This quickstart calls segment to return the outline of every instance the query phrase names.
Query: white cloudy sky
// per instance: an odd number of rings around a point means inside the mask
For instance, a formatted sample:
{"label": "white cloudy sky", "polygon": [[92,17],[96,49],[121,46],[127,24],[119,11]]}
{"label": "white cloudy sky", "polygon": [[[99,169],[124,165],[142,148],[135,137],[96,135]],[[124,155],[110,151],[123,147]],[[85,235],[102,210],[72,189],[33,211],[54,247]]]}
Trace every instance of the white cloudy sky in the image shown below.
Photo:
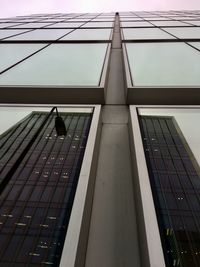
{"label": "white cloudy sky", "polygon": [[36,13],[54,13],[61,12],[65,13],[72,12],[96,12],[125,11],[130,10],[134,11],[141,10],[179,10],[196,9],[200,10],[200,0],[0,0],[0,17],[5,17],[19,15],[26,15]]}

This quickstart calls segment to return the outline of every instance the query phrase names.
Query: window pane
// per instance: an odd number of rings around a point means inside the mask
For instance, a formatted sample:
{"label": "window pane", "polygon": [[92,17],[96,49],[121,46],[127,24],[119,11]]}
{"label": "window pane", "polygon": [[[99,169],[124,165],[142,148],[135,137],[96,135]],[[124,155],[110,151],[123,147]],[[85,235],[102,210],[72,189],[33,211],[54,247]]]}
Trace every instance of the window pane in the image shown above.
{"label": "window pane", "polygon": [[122,21],[121,24],[122,27],[153,27],[153,25],[149,23],[144,21],[142,22],[135,22],[129,21],[131,22]]}
{"label": "window pane", "polygon": [[[58,136],[56,133],[54,120],[56,116],[54,112],[48,119],[49,112],[33,112],[27,116],[20,122],[5,133],[0,137],[1,149],[7,154],[7,161],[6,166],[14,172],[8,176],[2,172],[5,166],[1,164],[0,168],[2,180],[9,179],[4,185],[3,192],[1,195],[0,218],[1,216],[0,255],[0,266],[6,267],[11,266],[45,266],[49,265],[58,267],[63,247],[77,185],[91,122],[92,117],[92,113],[87,113],[75,111],[71,112],[59,112],[66,126],[66,136]],[[70,168],[74,171],[66,174],[67,157],[73,155],[75,159]],[[41,154],[53,155],[54,160],[49,165],[49,160],[43,160],[41,165]],[[73,149],[64,149],[62,154],[60,151],[66,143]],[[49,180],[50,176],[57,174],[54,181]],[[13,149],[13,140],[20,145]],[[34,184],[31,180],[32,175],[36,176]],[[37,167],[37,176],[34,174]],[[32,145],[35,149],[29,149]],[[21,176],[25,178],[23,183]],[[60,164],[56,164],[59,159]],[[23,149],[19,148],[24,145]],[[47,145],[51,142],[51,146]]]}
{"label": "window pane", "polygon": [[0,59],[1,57],[0,64],[0,72],[14,64],[31,54],[43,47],[45,45],[39,44],[0,44]]}
{"label": "window pane", "polygon": [[200,50],[200,42],[190,42],[188,43]]}
{"label": "window pane", "polygon": [[135,28],[137,29],[123,29],[123,33],[124,37],[125,40],[138,39],[174,39],[174,37],[173,37],[161,30],[156,28],[150,28],[144,29],[146,28],[139,29]]}
{"label": "window pane", "polygon": [[195,20],[197,21],[193,20],[188,20],[190,21],[183,21],[185,22],[193,25],[200,26],[200,20]]}
{"label": "window pane", "polygon": [[169,18],[165,17],[167,18],[163,17],[145,17],[143,18],[150,21],[159,20],[164,20],[162,21],[166,20],[169,20]]}
{"label": "window pane", "polygon": [[186,26],[187,24],[183,22],[177,21],[153,21],[152,23],[157,26]]}
{"label": "window pane", "polygon": [[143,21],[143,19],[138,17],[134,18],[135,17],[130,17],[128,18],[120,18],[120,21],[124,21],[125,23],[125,21],[129,22],[134,21]]}
{"label": "window pane", "polygon": [[102,69],[107,47],[107,44],[52,44],[47,48],[36,54],[30,58],[4,73],[0,77],[0,84],[15,85],[68,85],[72,86],[75,85],[80,86],[89,85],[98,86],[100,79]]}
{"label": "window pane", "polygon": [[182,27],[180,28],[165,28],[166,31],[174,35],[179,38],[199,38],[200,36],[200,28],[196,27]]}
{"label": "window pane", "polygon": [[[199,251],[199,245],[200,237],[198,228],[199,218],[198,214],[199,208],[199,193],[191,182],[191,178],[195,175],[198,183],[199,179],[198,172],[194,167],[192,158],[190,159],[191,152],[186,152],[186,156],[178,151],[182,149],[186,151],[185,143],[183,135],[179,135],[180,131],[178,128],[177,120],[174,124],[174,118],[170,117],[148,116],[139,116],[142,137],[149,175],[150,182],[156,210],[163,250],[166,260],[166,266],[180,266],[184,267],[191,266],[199,266],[200,259],[199,254],[193,251]],[[162,150],[168,151],[168,156],[162,155]],[[164,164],[153,164],[161,162]],[[179,263],[175,264],[178,258]],[[183,253],[184,249],[188,253]]]}
{"label": "window pane", "polygon": [[98,22],[109,21],[114,21],[114,19],[113,18],[109,18],[103,17],[105,18],[95,18],[91,21],[93,22],[97,22],[100,21]]}
{"label": "window pane", "polygon": [[46,26],[50,25],[48,24],[50,23],[28,23],[24,24],[21,24],[23,25],[12,27],[15,28],[40,28]]}
{"label": "window pane", "polygon": [[183,43],[138,43],[136,44],[126,44],[128,54],[128,58],[129,62],[134,85],[139,86],[177,86],[186,85],[193,86],[200,85],[200,53],[194,49],[187,45]]}
{"label": "window pane", "polygon": [[46,27],[47,28],[76,28],[81,26],[82,24],[83,26],[83,23],[75,22],[74,23],[66,22],[67,23],[61,22],[63,23],[58,23],[52,24]]}
{"label": "window pane", "polygon": [[109,40],[110,38],[111,33],[111,29],[77,29],[66,36],[60,39],[63,40]]}
{"label": "window pane", "polygon": [[18,23],[0,23],[0,28],[2,28],[14,26],[21,25]]}
{"label": "window pane", "polygon": [[45,29],[37,29],[39,30],[34,30],[22,35],[9,38],[8,40],[54,40],[58,39],[69,32],[71,31],[69,30],[53,29],[49,30]]}
{"label": "window pane", "polygon": [[27,32],[27,30],[11,30],[13,29],[6,30],[2,29],[0,32],[0,39],[12,36],[18,34]]}
{"label": "window pane", "polygon": [[113,26],[113,22],[91,22],[87,23],[81,27],[89,28],[92,27],[92,28],[107,27],[108,27],[108,28]]}

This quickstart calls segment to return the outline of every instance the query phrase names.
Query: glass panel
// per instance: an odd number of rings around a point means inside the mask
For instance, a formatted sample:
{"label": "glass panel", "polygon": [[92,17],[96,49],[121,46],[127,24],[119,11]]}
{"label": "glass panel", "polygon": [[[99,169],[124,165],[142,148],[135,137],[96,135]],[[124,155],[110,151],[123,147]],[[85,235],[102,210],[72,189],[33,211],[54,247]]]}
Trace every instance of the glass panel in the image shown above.
{"label": "glass panel", "polygon": [[170,16],[169,18],[175,19],[178,20],[189,20],[191,17],[191,19],[194,17],[186,16]]}
{"label": "glass panel", "polygon": [[110,38],[111,33],[111,29],[79,29],[72,32],[66,36],[60,39],[63,40],[109,40]]}
{"label": "glass panel", "polygon": [[151,23],[155,24],[153,25],[160,26],[185,26],[188,24],[183,23],[185,22],[175,21],[155,21]]}
{"label": "glass panel", "polygon": [[[92,113],[60,113],[66,127],[67,135],[57,136],[55,129],[55,113],[47,117],[48,113],[33,112],[19,123],[10,129],[0,137],[1,149],[1,164],[0,168],[1,180],[5,181],[3,188],[1,183],[0,220],[1,220],[0,247],[0,266],[45,266],[50,265],[58,267],[63,247],[79,176],[91,122],[92,117]],[[7,174],[5,174],[5,166],[9,168]]]}
{"label": "glass panel", "polygon": [[109,21],[114,21],[114,19],[112,18],[96,18],[91,21],[93,22],[97,22],[100,21],[98,22]]}
{"label": "glass panel", "polygon": [[169,20],[169,18],[165,17],[167,18],[163,17],[144,17],[144,19],[151,21],[160,20],[164,20],[162,21]]}
{"label": "glass panel", "polygon": [[73,19],[69,19],[68,22],[86,22],[90,20],[90,19],[79,18],[75,18]]}
{"label": "glass panel", "polygon": [[89,28],[92,27],[93,28],[108,27],[108,28],[113,26],[113,22],[91,22],[87,23],[81,27]]}
{"label": "glass panel", "polygon": [[69,32],[71,31],[69,30],[53,29],[49,30],[51,29],[37,29],[39,30],[34,30],[22,35],[9,38],[8,40],[56,40],[58,39]]}
{"label": "glass panel", "polygon": [[61,22],[63,23],[58,23],[47,26],[46,28],[63,28],[61,27],[66,28],[76,28],[81,26],[82,25],[84,24],[82,23],[78,23],[80,22],[76,23],[76,22],[72,23],[68,22],[68,23]]}
{"label": "glass panel", "polygon": [[27,30],[11,30],[13,29],[6,30],[2,29],[0,32],[0,39],[12,36],[18,34],[27,32]]}
{"label": "glass panel", "polygon": [[125,40],[138,39],[174,39],[174,37],[173,37],[161,30],[156,28],[147,28],[136,29],[138,28],[132,29],[125,29],[124,27],[123,32],[124,38]]}
{"label": "glass panel", "polygon": [[45,45],[39,44],[2,44],[1,42],[0,47],[0,59],[1,57],[0,64],[0,72],[14,64],[31,54],[43,47]]}
{"label": "glass panel", "polygon": [[46,22],[50,23],[57,22],[61,22],[65,19],[58,19],[52,18],[48,18],[40,21],[42,22]]}
{"label": "glass panel", "polygon": [[0,84],[3,85],[56,85],[83,86],[89,85],[98,86],[102,70],[107,47],[107,44],[53,44],[30,58],[4,73],[0,77]]}
{"label": "glass panel", "polygon": [[173,118],[169,117],[141,116],[139,118],[145,153],[153,197],[156,210],[159,228],[167,267],[176,266],[184,267],[193,266],[198,267],[200,264],[200,257],[199,253],[200,247],[200,235],[198,227],[200,218],[198,212],[200,207],[199,194],[200,178],[190,158],[190,152],[187,152],[185,146],[186,142],[183,137],[179,135],[180,130],[175,126]]}
{"label": "glass panel", "polygon": [[193,86],[200,85],[200,53],[194,49],[183,43],[140,43],[136,44],[126,44],[128,54],[128,58],[129,62],[134,85],[139,86],[188,86],[186,85]]}
{"label": "glass panel", "polygon": [[183,21],[185,22],[193,25],[200,26],[200,20],[191,20],[187,21]]}
{"label": "glass panel", "polygon": [[12,23],[0,23],[0,28],[2,28],[14,26],[20,25],[22,24]]}
{"label": "glass panel", "polygon": [[200,42],[190,42],[188,43],[200,50]]}
{"label": "glass panel", "polygon": [[181,39],[181,38],[185,39],[183,38],[200,38],[200,28],[196,27],[182,27],[180,28],[165,28],[166,31],[172,34]]}
{"label": "glass panel", "polygon": [[122,27],[153,27],[153,25],[149,23],[144,21],[142,22],[130,22],[132,21],[128,22],[122,21],[121,24]]}
{"label": "glass panel", "polygon": [[50,25],[48,24],[50,23],[28,23],[18,26],[12,27],[15,28],[40,28],[46,26]]}
{"label": "glass panel", "polygon": [[121,18],[120,16],[120,20],[122,23],[122,21],[126,22],[127,20],[127,22],[136,21],[145,21],[141,18],[139,17],[133,18],[135,17],[124,18],[126,17]]}

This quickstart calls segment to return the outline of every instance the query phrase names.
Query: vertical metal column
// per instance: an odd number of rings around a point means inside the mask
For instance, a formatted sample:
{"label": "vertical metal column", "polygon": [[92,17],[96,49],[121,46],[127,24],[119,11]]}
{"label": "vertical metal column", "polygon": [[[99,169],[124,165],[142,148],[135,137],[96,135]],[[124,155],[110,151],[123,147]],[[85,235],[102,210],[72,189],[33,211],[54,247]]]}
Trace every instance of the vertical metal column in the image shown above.
{"label": "vertical metal column", "polygon": [[130,146],[128,132],[128,119],[129,109],[125,104],[123,71],[121,43],[119,21],[119,15],[117,14],[115,20],[115,25],[113,35],[110,68],[110,72],[108,76],[108,87],[106,100],[106,104],[102,109],[102,133],[100,143],[99,160],[98,162],[91,221],[85,265],[87,267],[121,267],[140,266],[139,249],[137,234],[136,217],[133,191],[131,165]]}

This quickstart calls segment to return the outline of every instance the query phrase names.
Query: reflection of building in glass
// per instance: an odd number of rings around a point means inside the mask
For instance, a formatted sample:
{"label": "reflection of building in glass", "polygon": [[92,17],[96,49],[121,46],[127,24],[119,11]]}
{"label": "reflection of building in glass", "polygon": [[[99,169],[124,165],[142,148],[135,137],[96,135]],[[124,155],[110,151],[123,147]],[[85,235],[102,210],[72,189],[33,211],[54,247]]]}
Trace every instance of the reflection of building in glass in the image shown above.
{"label": "reflection of building in glass", "polygon": [[166,258],[167,266],[199,266],[199,252],[200,248],[199,243],[199,210],[200,206],[199,197],[199,191],[200,183],[199,176],[192,163],[190,156],[186,150],[183,142],[173,122],[172,118],[168,117],[161,117],[141,116],[140,119],[144,147],[152,190],[163,246],[163,250]]}
{"label": "reflection of building in glass", "polygon": [[[91,119],[91,114],[67,113],[61,113],[66,126],[67,132],[66,136],[57,136],[54,125],[54,116],[52,115],[43,128],[39,135],[22,161],[15,166],[15,170],[4,188],[1,188],[1,232],[0,236],[1,256],[0,261],[2,266],[13,266],[13,262],[16,266],[21,266],[27,264],[31,266],[48,265],[58,266],[60,261],[64,241],[77,184],[86,143]],[[9,172],[31,140],[46,117],[45,113],[33,113],[28,117],[5,133],[1,139],[1,181],[3,182]]]}
{"label": "reflection of building in glass", "polygon": [[[24,263],[43,266],[51,264],[70,267],[135,266],[133,267],[178,266],[183,267],[199,265],[199,213],[198,182],[199,176],[191,163],[200,164],[199,126],[196,122],[200,120],[200,105],[200,11],[166,11],[144,12],[101,13],[39,14],[0,19],[0,125],[2,156],[0,160],[1,174],[1,213],[0,258],[3,264],[22,267]],[[53,117],[48,122],[32,147],[11,175],[7,173],[14,163],[39,124],[42,117],[53,106],[57,106],[64,117],[68,132],[64,140],[54,136]],[[91,125],[86,145],[83,160],[81,155],[82,143],[76,151],[76,145]],[[143,146],[142,138],[146,128],[152,137]],[[148,127],[140,128],[138,122],[142,119]],[[155,140],[154,135],[159,136],[159,141],[154,149]],[[64,244],[63,249],[59,249],[58,242]],[[150,133],[152,120],[154,133]],[[154,151],[147,154],[149,147]],[[74,202],[70,199],[75,193]],[[71,205],[69,211],[65,205]],[[17,246],[13,254],[9,253]],[[174,127],[173,120],[178,123]],[[59,180],[55,179],[58,172]]]}

